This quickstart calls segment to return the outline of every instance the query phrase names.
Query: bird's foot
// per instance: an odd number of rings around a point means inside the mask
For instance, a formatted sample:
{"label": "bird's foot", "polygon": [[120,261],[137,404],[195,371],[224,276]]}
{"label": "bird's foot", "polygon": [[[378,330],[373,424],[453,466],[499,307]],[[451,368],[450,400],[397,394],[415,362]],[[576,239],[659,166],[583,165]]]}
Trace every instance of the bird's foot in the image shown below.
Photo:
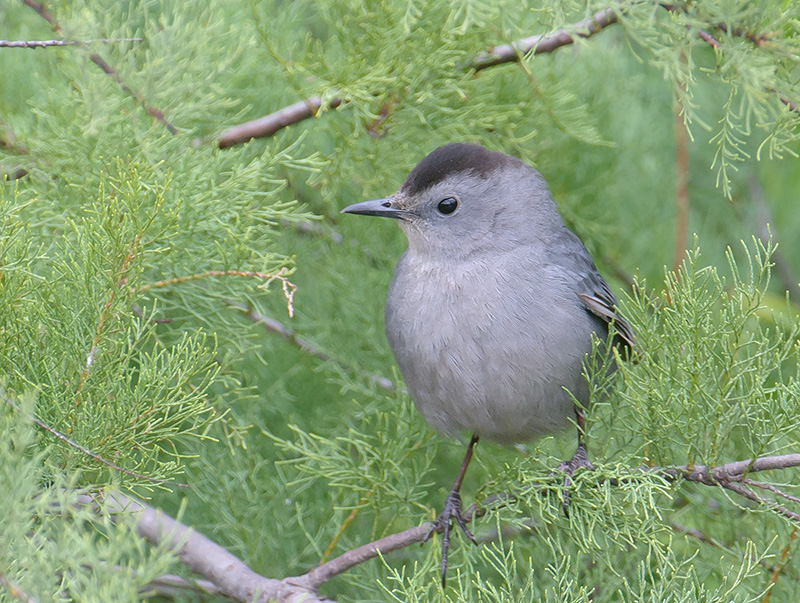
{"label": "bird's foot", "polygon": [[442,511],[438,517],[433,523],[424,538],[423,543],[427,541],[435,531],[442,531],[442,551],[441,566],[442,586],[446,586],[446,576],[448,552],[450,544],[450,535],[453,519],[461,530],[474,544],[478,544],[475,538],[467,527],[464,519],[461,513],[462,509],[462,503],[460,495],[457,490],[451,490],[445,501]]}
{"label": "bird's foot", "polygon": [[569,493],[568,489],[572,482],[572,477],[578,468],[593,471],[594,467],[588,459],[586,448],[583,444],[579,444],[574,455],[569,461],[565,461],[559,464],[555,472],[565,473],[562,492],[562,505],[565,515],[569,517]]}

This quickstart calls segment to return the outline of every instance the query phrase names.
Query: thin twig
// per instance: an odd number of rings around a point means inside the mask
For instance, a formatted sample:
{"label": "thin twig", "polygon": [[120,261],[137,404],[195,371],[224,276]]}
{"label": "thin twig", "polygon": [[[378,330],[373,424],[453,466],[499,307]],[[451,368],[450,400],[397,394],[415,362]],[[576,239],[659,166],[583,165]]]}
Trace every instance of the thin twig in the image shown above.
{"label": "thin twig", "polygon": [[[169,122],[161,111],[149,105],[142,94],[132,89],[122,78],[119,73],[115,70],[98,55],[93,53],[90,58],[95,64],[115,81],[126,92],[136,99],[149,114],[165,126],[172,135],[177,134],[177,129]],[[61,29],[60,25],[46,9],[43,3],[37,2],[34,0],[23,0],[23,3],[31,8],[51,25],[51,27],[55,33],[59,33]]]}
{"label": "thin twig", "polygon": [[[718,50],[720,49],[720,43],[712,36],[703,29],[697,29],[698,36],[715,49]],[[687,24],[687,28],[691,29],[691,25]]]}
{"label": "thin twig", "polygon": [[253,271],[240,271],[236,270],[216,271],[208,271],[201,273],[181,276],[163,280],[141,286],[135,291],[141,293],[153,289],[188,282],[200,280],[211,277],[226,277],[230,276],[263,279],[267,281],[260,286],[265,287],[275,280],[281,281],[282,290],[287,302],[287,311],[290,318],[294,316],[293,300],[298,287],[286,278],[287,271],[284,267],[277,273],[268,273]]}
{"label": "thin twig", "polygon": [[787,493],[772,484],[753,480],[746,478],[741,483],[769,491],[780,497],[784,498],[793,502],[800,503],[800,497],[794,496]]}
{"label": "thin twig", "polygon": [[[572,44],[576,38],[587,38],[616,22],[616,15],[611,8],[597,12],[593,17],[578,22],[566,29],[562,29],[550,35],[537,35],[513,43],[498,46],[476,56],[465,68],[478,71],[501,64],[518,61],[520,57],[531,53],[540,54],[552,52],[560,47]],[[285,107],[264,117],[235,126],[224,131],[220,136],[218,142],[219,148],[226,148],[249,141],[254,138],[269,137],[286,127],[316,116],[322,105],[321,97],[312,97]],[[325,107],[332,110],[344,103],[343,98],[332,98]]]}
{"label": "thin twig", "polygon": [[29,414],[24,411],[9,397],[4,389],[0,389],[0,396],[7,405],[24,416],[38,426],[65,443],[81,452],[87,456],[115,470],[140,480],[158,484],[176,486],[184,488],[189,488],[188,484],[153,477],[141,474],[124,468],[106,459],[86,448],[42,421],[34,415]]}
{"label": "thin twig", "polygon": [[179,576],[170,574],[165,574],[156,578],[139,590],[140,595],[151,597],[154,596],[164,596],[175,598],[182,596],[186,596],[187,591],[195,593],[216,595],[223,594],[218,586],[214,583],[208,580],[188,580]]}
{"label": "thin twig", "polygon": [[676,522],[670,522],[670,526],[677,532],[690,536],[704,543],[708,544],[732,554],[736,553],[718,541],[704,534],[699,530],[688,527]]}
{"label": "thin twig", "polygon": [[761,505],[767,506],[791,520],[796,522],[800,522],[800,514],[799,514],[773,502],[765,499],[759,496],[739,483],[731,482],[721,482],[720,484],[722,487],[738,494]]}
{"label": "thin twig", "polygon": [[94,43],[103,43],[107,44],[129,42],[141,42],[144,38],[119,38],[115,39],[94,39],[82,41],[74,40],[17,40],[13,41],[5,40],[0,40],[0,48],[44,48],[49,47],[86,45]]}

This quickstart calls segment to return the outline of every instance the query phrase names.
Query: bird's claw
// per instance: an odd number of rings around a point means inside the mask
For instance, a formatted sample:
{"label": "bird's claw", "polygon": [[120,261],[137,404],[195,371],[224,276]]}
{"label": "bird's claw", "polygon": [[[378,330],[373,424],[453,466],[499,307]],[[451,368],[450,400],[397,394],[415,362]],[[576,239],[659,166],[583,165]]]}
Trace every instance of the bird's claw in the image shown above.
{"label": "bird's claw", "polygon": [[557,472],[565,474],[562,492],[562,507],[565,515],[569,517],[569,506],[570,502],[568,489],[572,482],[572,477],[578,468],[593,471],[594,467],[588,458],[585,446],[580,443],[571,460],[560,463],[556,470],[551,475]]}
{"label": "bird's claw", "polygon": [[459,492],[455,490],[451,490],[445,501],[442,511],[437,518],[432,524],[424,538],[423,543],[428,541],[434,532],[438,531],[442,531],[442,551],[441,566],[442,586],[446,587],[446,579],[447,561],[450,542],[450,535],[453,519],[461,530],[475,545],[479,544],[467,526],[462,514],[462,501]]}

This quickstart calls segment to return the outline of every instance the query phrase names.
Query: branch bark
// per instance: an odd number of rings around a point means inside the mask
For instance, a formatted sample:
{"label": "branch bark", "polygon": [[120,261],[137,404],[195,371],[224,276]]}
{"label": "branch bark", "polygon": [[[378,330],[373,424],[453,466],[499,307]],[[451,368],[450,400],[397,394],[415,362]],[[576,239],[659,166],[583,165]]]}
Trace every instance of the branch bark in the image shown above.
{"label": "branch bark", "polygon": [[139,535],[154,544],[167,544],[190,570],[205,577],[219,587],[220,593],[236,601],[266,603],[273,601],[284,603],[323,603],[317,594],[301,584],[293,583],[291,578],[281,580],[266,578],[256,573],[237,557],[203,535],[144,503],[116,492],[105,496],[100,501],[87,495],[79,496],[79,503],[98,509],[101,502],[105,510],[112,514],[129,514],[136,517],[136,525]]}
{"label": "branch bark", "polygon": [[[618,22],[618,18],[612,7],[596,12],[591,18],[583,20],[549,35],[542,34],[525,38],[509,44],[500,45],[478,55],[466,66],[476,72],[498,65],[518,61],[528,55],[549,53],[564,46],[573,44],[577,38],[587,38]],[[254,138],[269,137],[286,127],[316,116],[322,105],[321,97],[312,97],[293,104],[260,118],[227,129],[219,136],[218,145],[222,149],[244,143]],[[757,46],[763,45],[768,36],[730,29],[724,22],[712,26],[723,31],[746,38]],[[699,37],[717,50],[721,51],[721,45],[713,36],[704,30],[697,29]],[[796,103],[782,95],[775,88],[770,88],[793,113],[798,111]],[[332,98],[326,108],[335,108],[345,103],[343,98]],[[683,10],[684,6],[662,3],[664,9],[671,12]]]}
{"label": "branch bark", "polygon": [[[531,54],[542,54],[552,52],[560,47],[574,43],[576,38],[587,38],[617,21],[614,11],[610,8],[598,12],[592,17],[576,23],[567,29],[562,29],[550,35],[537,35],[509,44],[497,46],[488,51],[477,56],[466,67],[477,72],[497,65],[519,61],[521,57]],[[313,97],[293,104],[260,118],[227,129],[219,136],[218,145],[222,149],[246,142],[254,138],[269,137],[286,127],[316,116],[322,105],[321,97]],[[346,101],[340,98],[332,98],[326,108],[335,109]]]}
{"label": "branch bark", "polygon": [[540,54],[549,53],[564,46],[573,44],[577,38],[587,38],[597,33],[610,25],[617,23],[617,16],[610,7],[595,13],[592,17],[576,23],[567,29],[561,29],[550,35],[543,34],[530,37],[509,44],[497,46],[488,51],[477,56],[470,65],[476,72],[494,66],[511,62],[515,62],[531,54]]}
{"label": "branch bark", "polygon": [[[325,598],[318,595],[318,589],[330,579],[368,560],[423,541],[430,526],[429,522],[379,539],[351,550],[300,576],[279,579],[267,578],[255,572],[241,560],[205,536],[144,503],[119,493],[111,493],[102,498],[104,511],[114,514],[131,514],[135,516],[139,535],[156,545],[165,543],[172,548],[187,567],[213,583],[221,594],[240,602],[321,603]],[[747,475],[758,472],[800,467],[800,453],[736,461],[712,468],[703,465],[668,467],[643,467],[632,470],[659,473],[670,481],[683,480],[715,487],[721,487],[766,507],[800,524],[800,515],[754,493],[746,487]],[[79,497],[80,504],[98,508],[101,501],[88,495],[83,495]],[[473,504],[465,513],[466,522],[483,513]],[[486,500],[485,504],[508,497],[499,495]]]}

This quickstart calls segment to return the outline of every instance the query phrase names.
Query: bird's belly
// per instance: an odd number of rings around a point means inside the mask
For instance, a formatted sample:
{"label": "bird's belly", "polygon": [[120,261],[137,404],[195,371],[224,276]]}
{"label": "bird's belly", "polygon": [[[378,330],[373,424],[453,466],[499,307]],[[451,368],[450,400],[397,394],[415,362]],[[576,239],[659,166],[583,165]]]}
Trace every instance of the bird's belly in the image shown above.
{"label": "bird's belly", "polygon": [[429,423],[437,430],[452,435],[462,432],[474,433],[485,439],[507,444],[528,441],[540,435],[557,431],[569,425],[574,415],[574,402],[568,391],[581,403],[586,403],[588,393],[582,370],[583,357],[591,349],[590,336],[596,324],[579,305],[544,304],[536,299],[535,290],[521,297],[516,290],[517,303],[513,306],[502,295],[477,298],[464,291],[443,289],[433,296],[426,292],[428,303],[424,312],[410,311],[421,306],[411,303],[392,307],[391,294],[387,306],[387,335],[415,405]]}

